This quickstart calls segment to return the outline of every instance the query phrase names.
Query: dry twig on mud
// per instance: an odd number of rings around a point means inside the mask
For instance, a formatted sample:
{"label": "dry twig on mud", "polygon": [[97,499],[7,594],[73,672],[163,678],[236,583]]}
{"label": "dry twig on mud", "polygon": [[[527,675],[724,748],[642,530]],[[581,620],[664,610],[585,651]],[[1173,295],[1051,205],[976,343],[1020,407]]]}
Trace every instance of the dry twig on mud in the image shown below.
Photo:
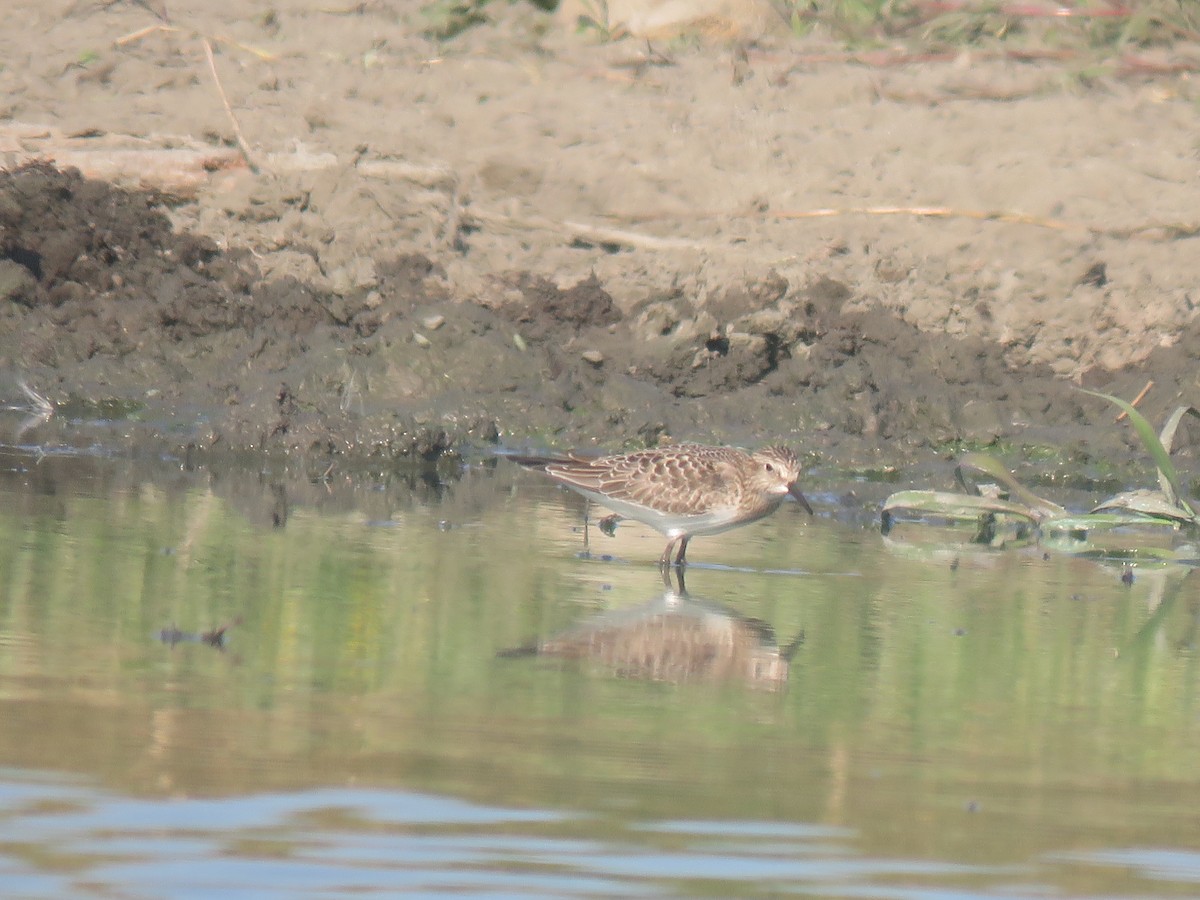
{"label": "dry twig on mud", "polygon": [[[1129,404],[1132,407],[1137,407],[1149,392],[1154,385],[1154,381],[1150,379],[1139,393]],[[1128,413],[1122,410],[1114,419],[1114,424],[1119,423],[1123,420],[1128,417]]]}
{"label": "dry twig on mud", "polygon": [[1150,240],[1167,241],[1200,236],[1200,223],[1178,223],[1154,222],[1125,227],[1103,227],[1005,210],[978,210],[947,207],[905,207],[879,206],[873,207],[820,208],[808,210],[786,210],[768,213],[776,219],[809,219],[859,215],[885,216],[898,215],[935,218],[960,218],[1028,225],[1062,231],[1077,230],[1104,237],[1123,238],[1142,237]]}
{"label": "dry twig on mud", "polygon": [[806,210],[787,210],[770,213],[776,219],[802,219],[836,217],[851,215],[867,215],[880,216],[903,215],[918,217],[945,218],[967,218],[979,220],[1027,224],[1058,230],[1068,230],[1072,229],[1091,230],[1084,226],[1060,220],[1009,211],[996,211],[961,209],[946,207],[908,207],[879,206],[873,207],[821,208]]}
{"label": "dry twig on mud", "polygon": [[241,130],[230,103],[221,83],[217,70],[211,44],[208,38],[201,36],[201,41],[212,76],[221,100],[232,126],[236,140],[249,169],[257,175],[260,170],[254,159],[249,146]]}
{"label": "dry twig on mud", "polygon": [[702,243],[691,239],[659,237],[616,228],[569,221],[557,222],[539,217],[522,217],[505,215],[473,208],[467,213],[467,217],[494,225],[514,227],[520,229],[566,232],[572,241],[603,245],[623,246],[639,249],[656,251],[682,249],[698,250],[704,247]]}
{"label": "dry twig on mud", "polygon": [[210,36],[196,29],[171,24],[164,15],[157,14],[162,21],[127,34],[113,41],[115,46],[122,47],[139,41],[153,33],[180,33],[192,35],[200,42],[212,77],[223,106],[231,124],[236,142],[249,169],[256,174],[261,170],[245,138],[220,79],[216,66],[212,43],[223,43],[252,54],[262,61],[271,61],[276,58],[274,54],[223,36]]}
{"label": "dry twig on mud", "polygon": [[214,43],[224,44],[249,53],[265,62],[271,62],[277,59],[276,55],[255,46],[243,43],[222,35],[206,35],[195,29],[169,24],[160,23],[147,26],[116,39],[113,44],[119,48],[139,41],[153,33],[182,33],[198,38],[206,38]]}
{"label": "dry twig on mud", "polygon": [[86,177],[142,188],[151,188],[176,197],[192,197],[214,171],[239,168],[244,164],[239,149],[216,147],[177,135],[154,135],[138,136],[109,133],[81,136],[65,133],[60,129],[18,122],[0,124],[0,149],[8,153],[11,165],[20,166],[39,161],[48,161],[61,169],[71,167],[79,169]]}

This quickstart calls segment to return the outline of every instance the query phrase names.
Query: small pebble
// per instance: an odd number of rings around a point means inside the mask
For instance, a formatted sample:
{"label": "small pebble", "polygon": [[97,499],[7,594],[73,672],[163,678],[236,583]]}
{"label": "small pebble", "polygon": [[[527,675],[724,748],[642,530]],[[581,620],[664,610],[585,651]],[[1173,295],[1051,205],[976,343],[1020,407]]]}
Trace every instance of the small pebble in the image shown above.
{"label": "small pebble", "polygon": [[582,359],[594,366],[599,367],[604,361],[605,357],[599,350],[591,349],[581,353]]}
{"label": "small pebble", "polygon": [[431,341],[421,333],[413,331],[413,341],[421,348],[429,348],[431,345]]}
{"label": "small pebble", "polygon": [[444,316],[440,314],[434,314],[425,317],[421,320],[423,327],[430,331],[435,331],[441,327],[446,321]]}

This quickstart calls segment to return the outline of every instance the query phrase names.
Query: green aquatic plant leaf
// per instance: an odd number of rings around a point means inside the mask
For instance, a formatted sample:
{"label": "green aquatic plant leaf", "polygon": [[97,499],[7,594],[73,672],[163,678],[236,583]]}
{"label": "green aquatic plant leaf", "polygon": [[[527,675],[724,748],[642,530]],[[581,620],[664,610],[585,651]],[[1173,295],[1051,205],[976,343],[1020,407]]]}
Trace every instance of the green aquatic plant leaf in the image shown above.
{"label": "green aquatic plant leaf", "polygon": [[[1018,537],[1026,537],[1031,530],[1039,539],[1074,556],[1088,549],[1093,533],[1127,529],[1135,544],[1158,531],[1200,525],[1200,519],[1181,495],[1179,477],[1168,455],[1179,424],[1187,414],[1200,415],[1193,407],[1179,407],[1169,418],[1160,437],[1131,405],[1110,395],[1087,391],[1110,401],[1127,412],[1141,440],[1158,467],[1162,490],[1135,490],[1116,495],[1085,514],[1075,514],[1023,487],[1001,461],[985,453],[973,452],[961,456],[955,469],[956,480],[965,493],[910,489],[892,494],[882,507],[882,529],[885,536],[900,518],[911,518],[927,526],[939,519],[954,523],[973,522],[979,527],[972,543],[995,545],[1009,540],[998,528],[1000,515],[1018,521]],[[987,483],[975,484],[975,478],[987,478]]]}
{"label": "green aquatic plant leaf", "polygon": [[1127,513],[1138,519],[1143,520],[1147,517],[1167,522],[1174,525],[1185,524],[1195,524],[1195,516],[1191,515],[1163,491],[1139,489],[1115,495],[1094,508],[1092,513]]}
{"label": "green aquatic plant leaf", "polygon": [[1068,532],[1084,533],[1119,528],[1157,526],[1168,528],[1178,528],[1178,521],[1171,518],[1134,510],[1099,508],[1089,513],[1063,516],[1043,523],[1041,528],[1045,534]]}
{"label": "green aquatic plant leaf", "polygon": [[973,452],[963,455],[959,460],[956,470],[956,478],[966,488],[966,482],[962,471],[970,470],[990,477],[1007,490],[1010,496],[1026,507],[1028,516],[1036,522],[1040,522],[1067,515],[1066,510],[1062,507],[1036,495],[1020,484],[1007,468],[998,460],[986,454]]}
{"label": "green aquatic plant leaf", "polygon": [[984,513],[1010,515],[1036,522],[1036,518],[1026,506],[996,498],[950,492],[926,490],[905,490],[889,495],[882,508],[884,516],[893,516],[898,510],[956,520],[974,520]]}
{"label": "green aquatic plant leaf", "polygon": [[1159,437],[1165,451],[1169,454],[1171,453],[1175,435],[1179,425],[1185,415],[1191,415],[1200,419],[1200,410],[1190,405],[1181,406],[1175,409],[1164,425]]}
{"label": "green aquatic plant leaf", "polygon": [[1121,398],[1101,392],[1080,388],[1081,392],[1110,401],[1126,414],[1136,433],[1157,467],[1162,491],[1169,501],[1186,514],[1193,524],[1200,524],[1196,511],[1184,497],[1178,474],[1170,457],[1169,447],[1180,420],[1193,407],[1180,407],[1173,413],[1163,431],[1162,440],[1144,416],[1131,404]]}
{"label": "green aquatic plant leaf", "polygon": [[[1174,410],[1164,425],[1159,437],[1160,442],[1168,457],[1172,451],[1172,447],[1177,429],[1184,416],[1190,414],[1200,418],[1200,411],[1189,405],[1181,405]],[[1179,508],[1187,510],[1194,521],[1197,516],[1197,512],[1190,502],[1185,499],[1184,494],[1187,487],[1181,482],[1174,486],[1166,482],[1165,476],[1160,468],[1159,473],[1160,487],[1164,494],[1173,500]]]}

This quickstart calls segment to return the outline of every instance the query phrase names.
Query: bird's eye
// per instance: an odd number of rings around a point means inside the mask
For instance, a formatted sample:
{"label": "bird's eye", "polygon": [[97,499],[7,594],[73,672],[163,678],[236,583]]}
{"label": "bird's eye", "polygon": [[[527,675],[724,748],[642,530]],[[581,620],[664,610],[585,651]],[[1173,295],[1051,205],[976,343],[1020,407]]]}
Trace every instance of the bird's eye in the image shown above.
{"label": "bird's eye", "polygon": [[766,463],[765,466],[765,470],[768,472],[774,472],[774,466],[770,463]]}

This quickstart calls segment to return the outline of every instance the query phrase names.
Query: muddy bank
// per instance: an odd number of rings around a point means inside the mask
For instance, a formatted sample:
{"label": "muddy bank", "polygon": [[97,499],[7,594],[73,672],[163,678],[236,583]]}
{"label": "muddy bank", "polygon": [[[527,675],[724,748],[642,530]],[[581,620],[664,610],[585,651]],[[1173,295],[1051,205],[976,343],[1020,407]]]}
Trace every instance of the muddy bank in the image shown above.
{"label": "muddy bank", "polygon": [[[146,5],[18,4],[20,27],[0,33],[0,168],[0,400],[25,403],[20,378],[59,404],[48,423],[3,425],[21,443],[285,453],[425,460],[492,443],[625,446],[675,438],[758,444],[786,439],[821,461],[871,466],[947,456],[958,443],[1038,454],[1047,444],[1078,464],[1128,455],[1131,437],[1103,404],[1070,389],[1079,383],[1134,397],[1153,379],[1143,407],[1152,420],[1200,396],[1196,360],[1199,183],[1195,171],[1196,46],[1182,34],[1145,66],[1099,57],[1067,21],[1065,56],[1047,33],[1029,33],[1030,55],[981,39],[953,54],[898,53],[893,65],[847,56],[820,34],[767,33],[741,44],[635,41],[584,31],[531,4],[488,4],[486,21],[449,39],[432,28],[421,4],[243,6],[199,0],[163,19]],[[131,189],[156,180],[134,159],[191,165],[170,200],[16,166],[58,155]],[[262,172],[240,167],[239,138]]]}
{"label": "muddy bank", "polygon": [[[172,227],[164,197],[121,189],[39,165],[0,174],[0,361],[9,402],[20,403],[20,380],[55,402],[59,413],[22,431],[20,444],[100,440],[194,452],[240,451],[426,460],[495,444],[624,447],[677,438],[737,442],[790,441],[815,457],[835,464],[901,463],[966,445],[975,447],[1058,446],[1080,460],[1124,455],[1130,435],[1111,425],[1111,412],[1042,365],[1014,365],[1000,344],[920,330],[883,307],[865,287],[820,276],[798,284],[771,270],[700,299],[683,290],[641,297],[616,295],[595,275],[563,288],[539,272],[495,272],[476,296],[456,295],[439,260],[414,252],[374,258],[337,293],[291,277],[264,277],[251,254]],[[1174,344],[1124,372],[1088,372],[1083,382],[1132,397],[1150,379],[1157,385],[1144,403],[1153,420],[1195,387],[1200,336],[1194,322]]]}

